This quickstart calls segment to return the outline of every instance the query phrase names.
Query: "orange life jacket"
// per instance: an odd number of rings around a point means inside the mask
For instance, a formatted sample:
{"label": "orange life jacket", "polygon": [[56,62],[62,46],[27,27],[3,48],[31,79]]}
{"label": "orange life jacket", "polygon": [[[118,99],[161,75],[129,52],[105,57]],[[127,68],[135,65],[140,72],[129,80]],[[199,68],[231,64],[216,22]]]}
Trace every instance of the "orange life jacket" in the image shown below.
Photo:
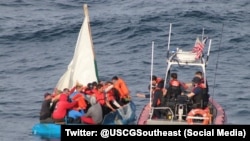
{"label": "orange life jacket", "polygon": [[106,97],[108,101],[112,101],[115,100],[114,93],[111,89],[110,92],[109,90],[106,94]]}
{"label": "orange life jacket", "polygon": [[77,101],[77,106],[73,108],[77,110],[82,109],[86,109],[87,105],[87,104],[84,97],[81,93],[79,93],[75,95],[72,99],[73,101]]}
{"label": "orange life jacket", "polygon": [[124,80],[120,78],[118,78],[118,79],[114,85],[114,87],[118,90],[120,94],[120,98],[127,98],[129,95],[129,90]]}
{"label": "orange life jacket", "polygon": [[203,89],[207,88],[206,87],[204,83],[200,83],[199,86]]}
{"label": "orange life jacket", "polygon": [[105,103],[105,98],[104,93],[97,91],[96,90],[94,94],[96,98],[96,101],[100,103],[102,105],[106,104]]}
{"label": "orange life jacket", "polygon": [[171,86],[176,86],[177,87],[181,85],[179,81],[177,80],[171,80],[170,83]]}
{"label": "orange life jacket", "polygon": [[172,86],[176,86],[176,87],[180,86],[184,88],[185,89],[189,88],[188,87],[188,86],[184,84],[186,83],[181,82],[178,80],[172,80],[174,79],[170,80],[170,83],[168,83]]}
{"label": "orange life jacket", "polygon": [[160,81],[164,80],[162,78],[158,77],[157,77],[156,81],[157,85]]}

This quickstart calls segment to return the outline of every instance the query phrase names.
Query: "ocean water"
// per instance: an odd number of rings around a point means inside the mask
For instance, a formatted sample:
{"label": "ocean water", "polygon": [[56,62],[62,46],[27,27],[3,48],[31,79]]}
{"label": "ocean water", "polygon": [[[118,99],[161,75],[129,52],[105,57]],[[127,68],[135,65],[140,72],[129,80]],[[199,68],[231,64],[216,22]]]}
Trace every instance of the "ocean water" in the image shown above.
{"label": "ocean water", "polygon": [[160,0],[148,1],[138,0],[134,1],[130,0],[125,1],[119,0],[115,1],[107,0],[89,0],[82,2],[75,0],[45,0],[41,1],[23,0],[2,0],[0,4],[0,93],[0,141],[22,140],[29,141],[39,141],[44,140],[31,134],[31,128],[38,120],[44,92],[52,92],[57,82],[66,69],[72,57],[78,34],[84,16],[82,7],[84,3],[88,4],[93,39],[99,73],[102,80],[110,80],[115,74],[125,79],[132,93],[133,99],[136,103],[138,116],[149,99],[141,99],[136,97],[136,92],[147,93],[147,87],[149,82],[151,59],[151,45],[153,40],[155,45],[154,56],[154,74],[164,77],[166,65],[166,58],[169,24],[172,22],[171,49],[179,47],[185,50],[191,49],[197,36],[205,29],[205,34],[213,40],[207,70],[207,78],[209,82],[210,94],[225,109],[229,124],[249,124],[250,118],[249,114],[250,86],[250,59],[249,55],[250,51],[250,0],[184,0],[172,1]]}

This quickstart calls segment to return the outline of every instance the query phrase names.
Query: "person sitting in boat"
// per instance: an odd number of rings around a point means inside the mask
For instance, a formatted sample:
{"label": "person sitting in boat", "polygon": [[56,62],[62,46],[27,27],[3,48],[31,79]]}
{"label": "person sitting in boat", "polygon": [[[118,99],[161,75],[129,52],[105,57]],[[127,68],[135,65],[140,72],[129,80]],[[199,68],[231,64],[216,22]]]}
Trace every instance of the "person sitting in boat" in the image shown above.
{"label": "person sitting in boat", "polygon": [[52,114],[52,117],[55,122],[64,122],[65,120],[65,116],[67,115],[67,111],[72,109],[76,104],[77,106],[77,102],[76,101],[70,102],[68,100],[68,96],[65,94],[61,94],[59,100],[56,105],[54,110]]}
{"label": "person sitting in boat", "polygon": [[117,109],[121,107],[121,105],[117,102],[119,99],[119,91],[115,88],[114,87],[112,82],[109,81],[105,83],[105,87],[104,92],[106,101],[106,105],[111,111],[115,111]]}
{"label": "person sitting in boat", "polygon": [[94,95],[96,99],[97,102],[101,105],[103,112],[103,116],[110,112],[110,110],[108,106],[107,108],[105,97],[104,91],[104,87],[102,83],[101,85],[100,82],[97,86],[97,91],[94,91]]}
{"label": "person sitting in boat", "polygon": [[83,90],[83,92],[86,96],[90,96],[91,95],[95,93],[93,91],[97,88],[94,88],[92,83],[88,83],[86,89]]}
{"label": "person sitting in boat", "polygon": [[208,87],[208,83],[206,79],[206,86],[205,84],[205,80],[202,72],[201,71],[197,71],[195,74],[195,76],[199,77],[200,79],[201,77],[201,84],[200,84],[203,89],[204,87],[205,93],[209,94],[208,93],[208,90],[209,92]]}
{"label": "person sitting in boat", "polygon": [[95,80],[93,83],[92,81],[93,90],[96,90],[98,84]]}
{"label": "person sitting in boat", "polygon": [[76,85],[71,89],[73,90],[69,93],[68,97],[69,95],[69,100],[72,100],[73,97],[78,94],[81,93],[84,88],[83,85],[78,82],[76,82]]}
{"label": "person sitting in boat", "polygon": [[[73,109],[68,111],[68,115],[67,122],[70,123],[76,123],[77,119],[79,124],[80,119],[79,121],[79,119],[84,113],[85,112],[76,110],[78,106],[78,104],[75,110],[73,107]],[[71,94],[72,93],[73,93],[76,88],[76,86],[74,87],[70,90],[68,88],[64,88],[62,92],[59,92],[61,93],[54,98],[58,99],[55,101],[53,101],[52,107],[56,108],[55,107],[55,106],[58,101],[60,94],[64,94],[68,96]],[[74,100],[78,98],[76,97],[74,97]],[[68,101],[70,101],[72,100],[69,100],[69,96],[68,99]],[[76,102],[77,100],[79,104],[79,102],[77,99]]]}
{"label": "person sitting in boat", "polygon": [[64,88],[63,91],[59,90],[56,88],[55,88],[53,93],[54,93],[52,96],[51,106],[52,112],[55,108],[56,104],[58,101],[61,94],[64,94],[69,95],[70,91],[68,88]]}
{"label": "person sitting in boat", "polygon": [[182,81],[181,83],[178,79],[178,77],[177,73],[171,73],[171,79],[169,83],[169,85],[167,89],[167,93],[166,97],[167,101],[171,101],[175,102],[176,101],[178,96],[180,96],[182,92],[183,86]]}
{"label": "person sitting in boat", "polygon": [[[155,90],[154,91],[153,95],[152,96],[152,105],[150,106],[155,107],[161,107],[162,103],[162,98],[163,98],[165,94],[163,90],[164,90],[164,82],[162,79],[157,85]],[[154,109],[153,114],[153,118],[160,118],[161,116],[161,111],[163,110],[159,109]]]}
{"label": "person sitting in boat", "polygon": [[164,80],[162,78],[155,75],[152,75],[152,77],[151,84],[157,86],[158,83]]}
{"label": "person sitting in boat", "polygon": [[202,108],[204,107],[203,103],[204,105],[203,101],[207,99],[204,99],[204,95],[202,85],[200,85],[201,83],[201,78],[199,77],[194,77],[192,81],[193,83],[194,88],[193,88],[192,92],[191,92],[188,94],[186,95],[190,98],[188,99],[191,99],[193,103],[192,105],[192,109],[198,108]]}
{"label": "person sitting in boat", "polygon": [[98,83],[95,81],[91,83],[88,83],[86,88],[83,90],[82,91],[85,95],[87,100],[88,99],[89,99],[91,95],[95,93],[96,90],[97,92],[97,87]]}
{"label": "person sitting in boat", "polygon": [[103,92],[104,92],[104,86],[102,84],[98,84],[96,89],[98,90],[94,91],[94,95],[96,98],[97,102],[101,104],[101,106],[104,106],[105,104],[105,96]]}
{"label": "person sitting in boat", "polygon": [[87,107],[87,103],[85,99],[83,92],[82,94],[83,85],[81,85],[81,84],[77,82],[76,86],[75,87],[75,91],[69,95],[69,101],[76,101],[77,103],[78,104],[74,106],[73,109],[71,109],[68,113],[68,117],[70,117],[74,119],[74,120],[81,117],[83,114],[84,116],[85,111]]}
{"label": "person sitting in boat", "polygon": [[205,84],[205,80],[202,72],[201,71],[197,71],[195,74],[195,76],[199,77],[201,79],[201,83],[199,84],[203,91],[203,107],[206,107],[207,106],[209,101],[209,97],[210,97],[208,93],[209,91],[208,86],[208,84],[207,79]]}
{"label": "person sitting in boat", "polygon": [[[153,94],[156,87],[159,82],[163,80],[161,77],[157,77],[156,75],[152,75],[152,77],[151,84],[149,84],[148,89],[150,92],[150,85],[152,85],[152,94]],[[150,98],[150,94],[147,94],[137,93],[137,97],[144,98]]]}
{"label": "person sitting in boat", "polygon": [[151,81],[152,85],[157,85],[160,81],[164,80],[160,77],[155,76],[157,75],[153,75],[152,78],[152,83]]}
{"label": "person sitting in boat", "polygon": [[[194,77],[199,77],[201,80],[201,84],[199,85],[204,85],[201,87],[207,88],[205,89],[208,94],[208,84],[206,80],[206,85],[205,85],[203,73],[200,71],[196,71],[194,75]],[[192,82],[187,82],[189,83],[185,83],[186,87],[186,89],[191,88],[192,88],[193,84]]]}
{"label": "person sitting in boat", "polygon": [[123,79],[117,76],[114,76],[112,79],[113,84],[115,88],[119,91],[120,97],[119,104],[122,105],[127,104],[131,99],[130,92],[127,85]]}
{"label": "person sitting in boat", "polygon": [[52,101],[54,102],[58,101],[61,93],[63,93],[63,91],[59,90],[56,88],[55,88],[52,94]]}
{"label": "person sitting in boat", "polygon": [[103,120],[103,116],[101,104],[98,102],[97,101],[95,96],[93,95],[91,96],[90,97],[90,102],[91,106],[87,111],[87,113],[83,116],[81,118],[81,122],[85,124],[92,124],[96,125],[97,124],[101,124],[102,120]]}
{"label": "person sitting in boat", "polygon": [[169,101],[176,101],[179,96],[187,89],[187,86],[184,84],[186,83],[184,83],[179,80],[178,79],[178,74],[176,73],[171,73],[170,78],[171,76],[171,80],[169,82],[167,89],[167,93],[166,97],[168,100]]}
{"label": "person sitting in boat", "polygon": [[[209,97],[210,97],[208,93],[208,84],[206,79],[206,86],[205,84],[205,80],[202,72],[201,71],[197,71],[196,70],[195,75],[194,77],[198,77],[202,80],[201,81],[199,85],[202,89],[203,93],[203,106],[206,107],[209,101]],[[192,89],[193,85],[192,83],[186,83],[186,84],[189,88],[191,87]]]}
{"label": "person sitting in boat", "polygon": [[49,93],[45,93],[44,96],[44,100],[41,107],[40,116],[40,123],[52,123],[54,122],[52,118],[51,117],[51,113],[52,115],[53,109],[51,108],[51,104],[50,104],[52,101],[52,95]]}

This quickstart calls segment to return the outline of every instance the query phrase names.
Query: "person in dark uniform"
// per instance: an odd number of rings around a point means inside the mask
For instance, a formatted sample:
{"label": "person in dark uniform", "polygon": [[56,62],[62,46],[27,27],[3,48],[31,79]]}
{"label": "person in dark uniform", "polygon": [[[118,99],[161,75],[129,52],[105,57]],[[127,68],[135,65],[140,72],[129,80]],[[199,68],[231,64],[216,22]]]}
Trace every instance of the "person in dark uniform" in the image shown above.
{"label": "person in dark uniform", "polygon": [[194,88],[193,88],[192,92],[191,92],[188,94],[186,95],[192,100],[193,104],[192,108],[199,108],[203,107],[202,103],[203,99],[203,90],[201,86],[200,87],[201,80],[202,79],[198,77],[194,77],[192,81],[193,83]]}
{"label": "person in dark uniform", "polygon": [[52,111],[53,109],[51,108],[52,96],[50,93],[45,93],[44,96],[44,100],[41,107],[40,116],[40,123],[52,123],[54,122],[52,118],[51,119],[51,115],[53,111]]}
{"label": "person in dark uniform", "polygon": [[[152,99],[152,105],[150,106],[155,107],[161,107],[162,103],[162,98],[164,95],[164,89],[163,91],[164,87],[164,82],[163,80],[159,82],[156,87],[153,94]],[[160,118],[161,116],[161,110],[159,109],[154,109],[153,114],[153,118]]]}

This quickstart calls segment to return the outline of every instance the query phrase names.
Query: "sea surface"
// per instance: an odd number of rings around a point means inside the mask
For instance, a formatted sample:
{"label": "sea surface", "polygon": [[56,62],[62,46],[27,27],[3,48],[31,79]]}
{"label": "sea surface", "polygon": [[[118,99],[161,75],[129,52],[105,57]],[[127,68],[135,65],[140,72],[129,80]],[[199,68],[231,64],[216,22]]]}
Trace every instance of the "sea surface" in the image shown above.
{"label": "sea surface", "polygon": [[[144,105],[150,100],[136,97],[136,93],[146,93],[151,71],[152,42],[154,42],[154,65],[153,74],[164,78],[165,73],[169,26],[172,22],[172,30],[170,47],[171,51],[178,47],[184,50],[189,50],[193,47],[196,37],[201,34],[204,27],[205,33],[212,40],[207,69],[207,77],[211,96],[223,107],[226,112],[229,124],[250,124],[250,70],[250,0],[180,0],[176,1],[156,0],[88,0],[84,1],[74,0],[44,0],[40,1],[28,0],[1,0],[0,5],[0,109],[0,141],[15,141],[19,140],[30,141],[39,141],[44,140],[31,134],[32,126],[39,121],[39,114],[44,92],[52,92],[57,82],[66,69],[72,58],[79,31],[84,17],[83,4],[88,3],[93,41],[100,78],[104,80],[109,80],[115,75],[125,78],[137,107],[137,112],[138,117]],[[192,75],[181,74],[182,78],[192,79]]]}

